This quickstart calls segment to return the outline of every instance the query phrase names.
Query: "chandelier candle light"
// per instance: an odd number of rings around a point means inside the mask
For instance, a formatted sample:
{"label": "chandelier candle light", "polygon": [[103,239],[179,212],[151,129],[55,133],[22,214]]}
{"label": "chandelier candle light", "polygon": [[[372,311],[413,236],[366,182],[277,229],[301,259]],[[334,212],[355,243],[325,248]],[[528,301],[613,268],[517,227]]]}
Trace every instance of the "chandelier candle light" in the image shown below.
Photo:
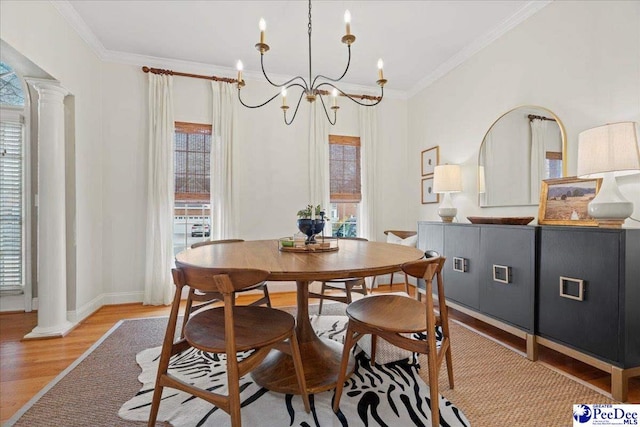
{"label": "chandelier candle light", "polygon": [[[346,29],[346,33],[341,40],[348,48],[348,58],[346,66],[341,76],[335,79],[319,74],[313,77],[312,68],[311,41],[312,30],[311,9],[311,0],[308,1],[308,69],[309,73],[308,80],[301,76],[297,76],[281,84],[274,83],[267,75],[264,65],[264,55],[271,48],[265,42],[266,21],[261,18],[259,22],[260,40],[255,46],[260,53],[260,60],[262,72],[268,83],[281,90],[263,103],[256,105],[248,105],[242,100],[241,89],[246,85],[242,77],[243,65],[241,61],[237,62],[238,75],[237,79],[238,97],[242,105],[249,108],[259,108],[269,103],[281,94],[282,99],[282,107],[285,124],[289,125],[295,120],[303,95],[310,104],[319,98],[328,121],[333,125],[336,123],[338,106],[338,95],[343,96],[362,106],[374,106],[380,103],[384,95],[384,86],[388,81],[384,79],[383,68],[384,64],[382,59],[378,59],[378,78],[376,82],[380,88],[380,96],[364,95],[350,95],[334,85],[341,81],[347,73],[351,59],[351,46],[355,41],[356,37],[351,32],[351,15],[349,11],[345,11],[344,17]],[[293,87],[299,87],[301,92],[291,119],[287,120],[287,111],[289,107],[287,103],[287,91]],[[330,108],[333,112],[333,118],[331,118],[324,100],[323,95],[332,95],[332,102]],[[332,88],[331,92],[322,88]]]}

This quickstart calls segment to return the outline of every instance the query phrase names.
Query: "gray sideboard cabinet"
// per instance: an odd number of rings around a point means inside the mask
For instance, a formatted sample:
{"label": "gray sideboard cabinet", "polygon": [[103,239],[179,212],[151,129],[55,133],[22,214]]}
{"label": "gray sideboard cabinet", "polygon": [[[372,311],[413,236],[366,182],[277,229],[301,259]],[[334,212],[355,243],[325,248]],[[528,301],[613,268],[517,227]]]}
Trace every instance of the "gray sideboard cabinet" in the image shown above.
{"label": "gray sideboard cabinet", "polygon": [[527,226],[487,225],[429,222],[418,222],[418,247],[423,250],[437,250],[447,258],[443,273],[446,297],[449,306],[526,340],[527,346],[527,357],[533,361],[535,348],[534,337],[535,292],[536,276],[536,244],[538,227]]}
{"label": "gray sideboard cabinet", "polygon": [[640,229],[607,229],[592,227],[483,225],[430,222],[418,222],[418,245],[422,250],[435,249],[447,257],[444,273],[445,290],[448,305],[462,312],[526,340],[527,356],[532,362],[537,359],[538,345],[550,348],[611,374],[611,392],[614,399],[626,402],[628,390],[628,378],[640,375]]}
{"label": "gray sideboard cabinet", "polygon": [[536,311],[536,340],[538,344],[549,347],[610,373],[612,377],[612,395],[616,400],[625,401],[627,396],[628,377],[640,375],[640,229],[608,229],[585,227],[541,227],[538,299]]}

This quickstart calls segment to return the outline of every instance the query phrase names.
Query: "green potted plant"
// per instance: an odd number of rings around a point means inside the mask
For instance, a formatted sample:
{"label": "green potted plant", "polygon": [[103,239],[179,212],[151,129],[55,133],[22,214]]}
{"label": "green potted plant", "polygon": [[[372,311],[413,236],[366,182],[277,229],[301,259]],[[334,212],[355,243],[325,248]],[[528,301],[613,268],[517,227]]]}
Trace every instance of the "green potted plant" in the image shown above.
{"label": "green potted plant", "polygon": [[298,216],[297,224],[299,231],[308,236],[304,244],[311,244],[316,243],[315,239],[315,235],[322,232],[325,222],[324,212],[318,204],[314,209],[313,205],[307,205],[305,209],[299,210],[297,214]]}

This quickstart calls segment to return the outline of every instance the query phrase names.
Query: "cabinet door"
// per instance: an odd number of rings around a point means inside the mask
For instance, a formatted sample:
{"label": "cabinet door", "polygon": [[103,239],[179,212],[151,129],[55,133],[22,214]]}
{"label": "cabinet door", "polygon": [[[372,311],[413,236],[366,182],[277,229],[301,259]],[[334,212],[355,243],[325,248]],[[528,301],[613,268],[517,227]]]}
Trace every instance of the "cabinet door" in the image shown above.
{"label": "cabinet door", "polygon": [[518,327],[534,332],[535,259],[535,229],[531,227],[497,227],[485,226],[481,228],[480,245],[481,263],[479,279],[480,293],[480,308],[482,312]]}
{"label": "cabinet door", "polygon": [[[585,229],[572,230],[567,228],[557,229],[543,228],[541,232],[541,249],[538,314],[538,333],[542,336],[557,340],[576,348],[611,361],[617,360],[619,352],[619,305],[618,301],[619,287],[620,233]],[[580,283],[564,280],[565,287],[561,285],[561,277],[583,281],[582,301],[571,297],[579,298]],[[560,295],[561,291],[569,295],[564,297]]]}
{"label": "cabinet door", "polygon": [[480,227],[448,224],[444,226],[444,239],[446,243],[444,253],[447,259],[444,268],[444,286],[446,298],[474,309],[479,309],[479,298],[478,275],[480,267],[479,253],[480,233]]}

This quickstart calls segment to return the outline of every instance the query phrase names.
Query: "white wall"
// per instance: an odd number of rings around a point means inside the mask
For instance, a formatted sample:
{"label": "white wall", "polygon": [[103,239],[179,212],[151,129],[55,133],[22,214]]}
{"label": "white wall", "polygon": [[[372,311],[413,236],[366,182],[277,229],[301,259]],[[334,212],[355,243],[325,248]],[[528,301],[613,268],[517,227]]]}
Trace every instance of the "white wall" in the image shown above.
{"label": "white wall", "polygon": [[[575,174],[578,132],[604,123],[625,120],[640,121],[640,2],[554,2],[408,101],[386,98],[379,107],[378,240],[383,240],[383,229],[414,229],[417,219],[438,219],[435,205],[420,205],[420,151],[439,144],[441,161],[464,164],[464,192],[454,197],[461,218],[473,216],[537,215],[537,207],[478,208],[475,169],[481,138],[496,118],[516,105],[533,104],[547,107],[559,116],[567,129],[569,148],[569,174]],[[140,301],[143,284],[145,227],[147,103],[146,75],[136,66],[101,63],[48,1],[27,2],[3,0],[0,4],[0,37],[67,87],[75,97],[75,142],[76,210],[75,215],[77,268],[74,310],[84,313],[103,302]],[[239,145],[238,149],[241,239],[278,237],[295,231],[295,212],[307,203],[306,160],[307,134],[306,104],[292,127],[284,126],[276,100],[273,105],[259,110],[240,109]],[[210,123],[210,82],[175,77],[176,120]],[[343,101],[336,127],[330,133],[357,135],[357,109]],[[635,216],[640,216],[640,185],[637,176],[621,180],[622,191],[635,203]],[[249,81],[244,93],[257,101],[269,92],[262,82]]]}
{"label": "white wall", "polygon": [[[102,183],[103,178],[101,125],[103,114],[101,102],[101,81],[102,63],[87,45],[67,23],[49,1],[4,1],[0,2],[0,37],[23,55],[60,82],[75,98],[75,164],[66,166],[75,168],[76,190],[76,212],[68,212],[75,226],[76,240],[67,243],[75,246],[77,269],[75,279],[77,287],[68,291],[68,309],[72,316],[83,316],[77,310],[90,309],[91,304],[103,293],[103,270],[102,265],[103,231]],[[39,185],[48,185],[45,181]]]}
{"label": "white wall", "polygon": [[[104,63],[103,68],[103,110],[105,114],[103,123],[104,141],[102,160],[104,175],[104,274],[105,292],[110,293],[110,302],[140,299],[143,283],[146,204],[147,75],[135,66]],[[271,105],[255,110],[239,107],[239,134],[237,155],[240,232],[237,237],[247,239],[275,238],[293,234],[296,230],[296,212],[308,203],[307,149],[308,145],[308,105],[304,100],[293,126],[284,126],[279,100],[274,100]],[[406,101],[398,99],[385,99],[379,108],[379,148],[378,199],[379,240],[384,238],[382,231],[389,228],[415,228],[415,218],[407,216],[408,194],[406,187]],[[211,123],[211,83],[205,80],[174,77],[174,114],[177,121]],[[342,100],[337,125],[328,132],[343,135],[358,135],[358,118],[355,104]],[[256,103],[275,93],[264,81],[249,81],[243,91],[245,102]],[[179,70],[190,72],[205,72],[198,70]]]}
{"label": "white wall", "polygon": [[[584,130],[607,123],[630,120],[640,122],[640,2],[620,1],[585,1],[575,2],[555,1],[484,49],[466,62],[414,96],[409,101],[409,150],[414,153],[411,169],[420,171],[419,152],[427,147],[440,145],[440,163],[458,163],[463,165],[464,191],[452,197],[458,208],[458,220],[465,223],[467,216],[537,216],[537,206],[501,208],[480,208],[477,203],[476,168],[478,151],[484,134],[500,115],[519,105],[531,104],[546,107],[558,115],[566,127],[568,142],[568,173],[575,176],[578,134]],[[622,191],[635,205],[634,217],[640,218],[640,177],[635,176],[618,179]],[[421,220],[438,220],[437,204],[427,205],[414,204],[414,216]],[[417,177],[409,182],[417,195],[420,183]],[[640,224],[627,220],[626,225],[636,227]]]}

